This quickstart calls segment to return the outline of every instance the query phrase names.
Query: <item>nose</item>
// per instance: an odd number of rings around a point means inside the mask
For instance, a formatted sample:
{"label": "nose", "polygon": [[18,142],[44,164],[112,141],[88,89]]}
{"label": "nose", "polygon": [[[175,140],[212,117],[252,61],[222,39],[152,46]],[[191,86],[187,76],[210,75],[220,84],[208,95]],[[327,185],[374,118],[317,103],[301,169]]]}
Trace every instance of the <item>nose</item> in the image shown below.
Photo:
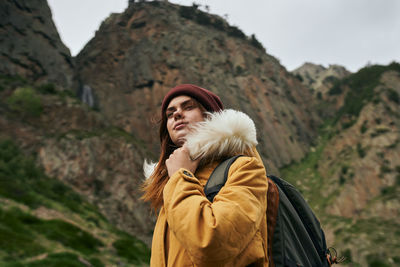
{"label": "nose", "polygon": [[181,119],[183,117],[183,113],[181,108],[177,108],[179,109],[176,109],[173,115],[175,120]]}

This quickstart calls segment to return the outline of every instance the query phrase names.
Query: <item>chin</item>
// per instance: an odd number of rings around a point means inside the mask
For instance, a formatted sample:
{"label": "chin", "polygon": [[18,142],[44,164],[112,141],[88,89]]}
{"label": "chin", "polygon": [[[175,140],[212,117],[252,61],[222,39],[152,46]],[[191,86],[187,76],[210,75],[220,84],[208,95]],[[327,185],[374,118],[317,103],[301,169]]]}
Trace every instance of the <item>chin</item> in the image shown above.
{"label": "chin", "polygon": [[180,132],[178,136],[175,136],[175,140],[173,140],[173,142],[176,146],[180,147],[184,145],[183,144],[186,142],[186,138],[187,132],[185,131],[186,132],[182,132],[184,131]]}
{"label": "chin", "polygon": [[187,140],[183,139],[181,140],[177,140],[177,142],[175,143],[178,147],[182,147],[186,141]]}
{"label": "chin", "polygon": [[186,141],[185,137],[178,137],[174,143],[175,145],[179,147],[183,146]]}

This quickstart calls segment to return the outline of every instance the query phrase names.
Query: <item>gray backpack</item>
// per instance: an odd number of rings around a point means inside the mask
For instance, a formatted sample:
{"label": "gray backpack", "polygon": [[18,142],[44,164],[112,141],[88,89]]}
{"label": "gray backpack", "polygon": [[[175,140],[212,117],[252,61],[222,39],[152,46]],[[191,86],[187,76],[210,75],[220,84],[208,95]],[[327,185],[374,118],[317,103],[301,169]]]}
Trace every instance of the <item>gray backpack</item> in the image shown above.
{"label": "gray backpack", "polygon": [[[268,254],[271,267],[327,267],[334,263],[339,262],[327,247],[324,233],[320,226],[321,225],[309,206],[296,188],[282,179],[272,175],[268,176],[267,209],[268,247]],[[208,181],[204,189],[206,196],[211,202],[221,189],[226,182],[230,166],[239,156],[235,156],[224,161],[218,165],[210,176]],[[332,252],[337,252],[332,248]]]}

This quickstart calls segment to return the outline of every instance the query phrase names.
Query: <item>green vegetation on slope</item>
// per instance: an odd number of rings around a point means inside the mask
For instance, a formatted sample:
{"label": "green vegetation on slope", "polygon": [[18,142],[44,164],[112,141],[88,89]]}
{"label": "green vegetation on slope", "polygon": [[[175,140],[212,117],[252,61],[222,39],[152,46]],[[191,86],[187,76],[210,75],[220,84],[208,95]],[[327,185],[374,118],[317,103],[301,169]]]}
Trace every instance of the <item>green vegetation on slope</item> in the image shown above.
{"label": "green vegetation on slope", "polygon": [[48,178],[35,164],[34,158],[24,155],[14,143],[10,140],[0,140],[0,196],[22,203],[32,208],[36,208],[40,206],[45,206],[49,208],[55,208],[60,204],[74,212],[89,213],[94,213],[96,217],[104,219],[101,214],[97,212],[95,207],[87,202],[84,202],[80,196],[64,184],[57,180]]}
{"label": "green vegetation on slope", "polygon": [[323,176],[319,173],[318,168],[319,161],[327,143],[330,139],[331,135],[329,127],[323,126],[320,131],[318,142],[316,145],[300,162],[292,164],[280,169],[280,172],[283,178],[295,186],[301,192],[303,196],[315,211],[317,215],[321,215],[325,207],[326,207],[331,199],[323,196],[320,190],[323,186],[325,182]]}
{"label": "green vegetation on slope", "polygon": [[39,117],[41,114],[43,109],[42,105],[41,100],[36,93],[33,88],[29,87],[20,87],[14,91],[12,95],[7,99],[8,104],[12,111],[17,112],[21,116],[28,116]]}
{"label": "green vegetation on slope", "polygon": [[[322,154],[329,139],[326,134],[320,140],[314,151],[309,153],[301,162],[292,164],[281,169],[281,174],[284,179],[296,186],[303,195],[321,221],[323,228],[332,230],[335,229],[335,244],[327,244],[336,246],[339,253],[347,258],[345,263],[351,266],[362,266],[354,260],[354,250],[363,255],[370,266],[394,266],[393,263],[400,264],[400,257],[396,257],[396,253],[400,251],[400,225],[394,221],[390,220],[385,220],[380,217],[373,217],[366,219],[354,219],[330,215],[326,213],[326,209],[336,198],[339,192],[347,185],[346,182],[354,175],[346,164],[332,166],[330,172],[337,168],[341,169],[341,178],[338,185],[335,181],[330,180],[329,174],[319,172],[318,167]],[[374,201],[383,202],[399,198],[400,182],[398,182],[394,185],[387,188],[383,188],[381,194],[370,201],[371,205]],[[327,195],[326,188],[330,186],[336,188]]]}
{"label": "green vegetation on slope", "polygon": [[265,49],[261,43],[257,40],[255,35],[253,33],[250,38],[247,38],[245,34],[238,27],[229,25],[219,17],[211,15],[198,9],[199,5],[195,4],[191,6],[179,6],[179,15],[184,18],[192,20],[201,25],[210,26],[220,31],[226,32],[229,36],[244,40],[249,42],[249,44],[265,52]]}
{"label": "green vegetation on slope", "polygon": [[[386,111],[391,110],[387,107],[392,103],[399,103],[399,95],[394,89],[379,87],[382,74],[387,71],[396,71],[400,73],[400,64],[393,63],[387,66],[370,66],[362,69],[358,72],[336,83],[336,86],[331,89],[331,94],[337,94],[346,93],[344,104],[334,118],[328,118],[320,130],[318,142],[301,162],[294,163],[281,169],[281,175],[300,190],[321,221],[323,227],[333,232],[336,244],[329,244],[337,247],[339,254],[347,257],[346,263],[352,266],[400,266],[400,225],[396,219],[383,218],[374,213],[379,207],[387,205],[395,207],[399,204],[400,188],[400,167],[394,164],[385,157],[385,153],[389,153],[399,145],[397,140],[376,153],[381,161],[375,162],[376,166],[370,166],[378,169],[380,179],[389,174],[396,179],[391,186],[381,187],[379,194],[368,201],[364,208],[356,211],[352,218],[331,215],[330,206],[341,199],[337,198],[346,187],[354,185],[356,176],[358,184],[363,177],[355,172],[354,164],[370,156],[369,146],[359,140],[356,146],[338,146],[343,150],[332,153],[326,149],[336,149],[335,142],[340,142],[338,135],[346,135],[347,128],[353,125],[359,118],[359,114],[367,103],[371,102],[375,103],[385,101],[384,106]],[[374,129],[368,129],[366,120],[360,127],[359,135],[351,138],[372,138],[392,132],[399,114],[394,111],[387,116],[393,115],[391,122],[392,128],[380,125]],[[337,125],[340,120],[343,125]],[[380,118],[376,123],[381,124]],[[369,130],[371,134],[364,134]],[[346,86],[348,91],[344,92]]]}
{"label": "green vegetation on slope", "polygon": [[[380,77],[384,72],[392,70],[400,73],[400,63],[393,62],[387,66],[377,65],[368,66],[349,76],[335,83],[335,84],[329,91],[329,95],[338,95],[343,93],[343,88],[347,85],[350,89],[346,95],[344,104],[335,117],[335,123],[345,116],[350,119],[343,127],[346,128],[353,125],[364,105],[372,101],[378,101],[378,99],[374,99],[374,90],[379,84]],[[390,91],[388,96],[394,101],[398,101],[398,95],[396,92]]]}
{"label": "green vegetation on slope", "polygon": [[61,220],[42,220],[23,211],[17,208],[10,208],[6,210],[0,209],[0,233],[2,237],[0,247],[4,251],[8,253],[6,259],[13,260],[18,260],[25,257],[31,257],[46,252],[45,247],[38,240],[48,239],[50,241],[58,242],[67,248],[78,251],[85,255],[89,255],[98,252],[98,248],[103,246],[102,242],[95,238],[87,232],[71,224]]}
{"label": "green vegetation on slope", "polygon": [[[47,177],[40,168],[35,166],[34,158],[23,154],[14,142],[8,140],[0,140],[0,200],[2,204],[0,211],[0,266],[88,266],[83,262],[88,262],[93,266],[104,266],[111,262],[142,265],[148,262],[150,253],[149,249],[140,241],[126,233],[117,230],[97,211],[96,207],[90,204],[66,185],[55,179]],[[40,207],[45,207],[49,210],[58,211],[70,218],[78,216],[80,221],[75,223],[61,219],[41,219],[32,214]],[[103,232],[99,237],[91,232]]]}

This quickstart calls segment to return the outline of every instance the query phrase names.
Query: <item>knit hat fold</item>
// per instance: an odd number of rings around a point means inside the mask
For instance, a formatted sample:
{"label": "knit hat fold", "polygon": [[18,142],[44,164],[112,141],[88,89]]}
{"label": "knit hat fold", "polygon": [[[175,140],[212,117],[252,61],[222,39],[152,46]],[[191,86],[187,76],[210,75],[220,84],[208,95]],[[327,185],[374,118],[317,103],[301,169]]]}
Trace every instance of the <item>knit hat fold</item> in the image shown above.
{"label": "knit hat fold", "polygon": [[195,85],[189,84],[183,84],[175,87],[170,90],[166,95],[163,100],[162,105],[162,114],[164,114],[167,108],[169,103],[174,97],[182,95],[186,95],[191,97],[198,101],[208,112],[216,112],[220,111],[224,109],[222,102],[219,97],[215,94],[208,90]]}

